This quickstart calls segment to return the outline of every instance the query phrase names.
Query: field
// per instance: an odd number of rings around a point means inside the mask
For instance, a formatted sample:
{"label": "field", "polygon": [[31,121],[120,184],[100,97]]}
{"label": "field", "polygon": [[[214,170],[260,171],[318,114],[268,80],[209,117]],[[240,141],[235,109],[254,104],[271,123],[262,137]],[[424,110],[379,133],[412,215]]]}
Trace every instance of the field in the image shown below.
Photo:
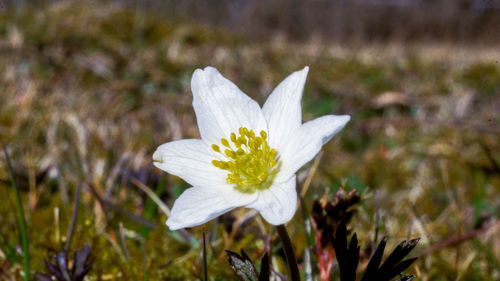
{"label": "field", "polygon": [[[460,47],[439,43],[402,45],[388,44],[344,46],[315,39],[299,42],[277,35],[268,40],[254,40],[237,33],[184,20],[166,19],[113,4],[93,5],[61,1],[43,8],[0,13],[0,138],[12,162],[12,174],[20,193],[26,221],[31,277],[37,272],[46,272],[44,261],[63,249],[67,241],[77,189],[81,188],[73,235],[68,244],[71,253],[89,243],[94,264],[86,280],[203,280],[201,240],[203,229],[208,233],[208,280],[236,280],[224,250],[245,251],[257,264],[266,248],[272,253],[271,264],[274,270],[286,274],[287,270],[281,243],[275,230],[257,214],[247,209],[238,209],[204,225],[180,232],[169,231],[165,224],[169,207],[188,185],[180,179],[159,170],[152,165],[151,155],[160,144],[177,139],[199,137],[189,83],[194,69],[212,65],[262,105],[273,88],[290,73],[308,65],[310,69],[303,98],[303,121],[327,114],[349,114],[352,118],[343,131],[324,147],[320,156],[299,171],[299,192],[304,191],[303,204],[287,227],[293,242],[301,271],[305,272],[310,254],[317,276],[316,260],[305,224],[309,222],[313,201],[325,196],[333,198],[339,189],[355,190],[363,197],[349,226],[357,234],[361,245],[361,264],[366,265],[375,237],[387,236],[389,250],[407,238],[421,237],[420,243],[410,255],[420,257],[406,272],[417,275],[416,280],[500,280],[500,52],[498,48],[483,46]],[[15,191],[3,152],[0,158],[0,193],[4,195],[0,208],[0,280],[22,280],[24,267]],[[158,205],[152,200],[151,192],[165,203]],[[335,266],[332,280],[339,280]]]}

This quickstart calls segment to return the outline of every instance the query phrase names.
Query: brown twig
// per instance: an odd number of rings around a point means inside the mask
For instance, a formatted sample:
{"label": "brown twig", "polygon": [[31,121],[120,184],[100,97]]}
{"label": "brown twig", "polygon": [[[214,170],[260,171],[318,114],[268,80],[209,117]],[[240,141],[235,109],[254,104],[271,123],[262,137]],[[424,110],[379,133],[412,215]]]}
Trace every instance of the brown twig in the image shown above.
{"label": "brown twig", "polygon": [[485,227],[471,231],[462,235],[452,237],[447,240],[438,243],[430,247],[424,251],[419,254],[419,257],[426,256],[436,251],[459,244],[474,238],[490,229],[495,227],[500,226],[500,220],[499,220],[495,222],[495,223]]}
{"label": "brown twig", "polygon": [[365,123],[364,127],[373,128],[379,128],[391,125],[399,127],[420,126],[453,127],[451,128],[462,130],[468,130],[475,131],[480,133],[495,134],[500,134],[500,127],[492,125],[487,126],[487,125],[474,124],[458,120],[448,121],[439,120],[434,118],[427,118],[419,119],[407,117],[400,117],[391,120],[387,120],[382,118],[373,118]]}

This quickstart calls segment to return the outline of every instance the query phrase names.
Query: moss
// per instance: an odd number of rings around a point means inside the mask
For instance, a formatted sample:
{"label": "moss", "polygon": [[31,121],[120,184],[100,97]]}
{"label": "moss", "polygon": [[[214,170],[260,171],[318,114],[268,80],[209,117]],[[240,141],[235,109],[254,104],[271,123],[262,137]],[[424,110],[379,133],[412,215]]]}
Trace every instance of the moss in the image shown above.
{"label": "moss", "polygon": [[490,63],[478,63],[470,66],[465,69],[459,79],[460,82],[472,88],[482,95],[489,96],[496,94],[500,91],[500,69],[498,64]]}

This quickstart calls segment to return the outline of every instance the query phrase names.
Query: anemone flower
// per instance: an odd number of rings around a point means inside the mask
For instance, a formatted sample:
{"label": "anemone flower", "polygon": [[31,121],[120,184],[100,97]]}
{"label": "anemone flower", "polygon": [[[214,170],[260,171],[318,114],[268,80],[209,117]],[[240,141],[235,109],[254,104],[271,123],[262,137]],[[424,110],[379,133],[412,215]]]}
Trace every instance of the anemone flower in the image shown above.
{"label": "anemone flower", "polygon": [[191,87],[193,94],[193,104],[201,139],[186,139],[169,142],[158,147],[153,156],[155,166],[184,180],[191,185],[175,202],[166,224],[172,230],[200,225],[238,207],[255,208],[267,222],[273,225],[280,225],[290,221],[297,208],[296,173],[299,168],[314,158],[324,144],[343,128],[350,118],[348,115],[326,115],[302,124],[301,101],[303,89],[308,71],[308,67],[293,73],[278,85],[270,95],[262,108],[230,81],[224,77],[214,67],[207,67],[203,70],[197,69],[192,76]]}

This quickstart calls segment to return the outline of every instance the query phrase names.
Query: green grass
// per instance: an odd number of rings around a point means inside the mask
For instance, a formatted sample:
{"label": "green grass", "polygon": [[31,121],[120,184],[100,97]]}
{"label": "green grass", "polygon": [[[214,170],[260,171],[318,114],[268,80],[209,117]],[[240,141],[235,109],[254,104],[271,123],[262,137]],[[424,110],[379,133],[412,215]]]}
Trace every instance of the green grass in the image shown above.
{"label": "green grass", "polygon": [[[144,15],[118,6],[63,2],[40,9],[0,13],[0,139],[8,145],[22,202],[25,206],[32,271],[45,271],[43,259],[49,259],[64,246],[73,207],[62,196],[64,186],[72,199],[76,185],[84,183],[71,251],[90,243],[95,263],[89,279],[152,280],[202,280],[201,227],[187,230],[187,238],[165,227],[166,216],[155,207],[149,197],[131,183],[132,177],[141,180],[169,206],[188,185],[181,180],[152,167],[151,154],[160,144],[178,138],[198,138],[189,82],[194,69],[213,65],[261,104],[273,88],[291,72],[309,65],[310,69],[303,100],[304,121],[326,114],[349,114],[353,117],[347,127],[324,148],[320,164],[305,199],[306,207],[325,194],[332,196],[339,186],[361,189],[365,197],[352,224],[361,240],[370,246],[375,226],[375,191],[380,195],[380,235],[390,236],[388,249],[407,236],[411,225],[411,236],[423,237],[415,254],[456,236],[458,231],[470,233],[482,222],[496,222],[500,214],[500,145],[498,138],[500,131],[499,101],[500,65],[491,58],[500,55],[494,51],[451,49],[446,46],[414,46],[408,49],[386,46],[345,47],[307,42],[300,44],[277,40],[252,41],[230,32],[184,21],[163,19],[157,15]],[[419,280],[454,280],[458,275],[464,280],[498,280],[500,253],[500,235],[497,227],[457,246],[442,248],[420,258],[410,271],[416,273]],[[241,247],[255,260],[260,260],[267,236],[271,240],[274,269],[287,272],[277,234],[257,217],[240,226],[230,240],[233,221],[245,212],[237,210],[205,225],[211,235],[207,261],[210,280],[235,280],[226,258],[224,249],[239,252]],[[11,249],[18,244],[16,214],[8,204],[0,204],[1,261],[5,273],[15,279],[21,278],[22,257]],[[301,212],[297,212],[293,220],[287,225],[301,267],[306,239]],[[0,162],[0,191],[7,196],[15,196],[4,158]],[[120,222],[124,227],[130,258],[125,257],[119,234]],[[101,205],[91,193],[91,189],[122,210]],[[130,212],[155,225],[154,229],[131,217]],[[60,209],[59,230],[54,217],[55,207]]]}
{"label": "green grass", "polygon": [[[6,162],[12,185],[12,189],[14,190],[16,200],[16,204],[17,210],[12,212],[17,213],[17,221],[22,248],[22,252],[24,269],[24,280],[30,280],[30,269],[29,246],[29,242],[27,234],[26,223],[24,213],[24,209],[19,190],[15,181],[11,164],[9,156],[7,149],[3,143],[2,148],[3,152]],[[8,261],[8,257],[6,256],[6,257]]]}

